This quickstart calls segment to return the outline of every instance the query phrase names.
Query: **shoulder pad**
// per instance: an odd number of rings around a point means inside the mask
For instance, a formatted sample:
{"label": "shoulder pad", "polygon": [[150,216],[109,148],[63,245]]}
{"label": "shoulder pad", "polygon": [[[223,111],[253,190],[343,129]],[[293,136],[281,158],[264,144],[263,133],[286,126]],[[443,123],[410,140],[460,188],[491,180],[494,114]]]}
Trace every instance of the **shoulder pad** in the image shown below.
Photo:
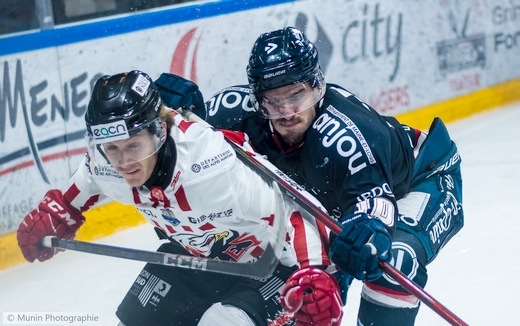
{"label": "shoulder pad", "polygon": [[205,116],[205,120],[214,127],[220,129],[241,129],[238,127],[246,117],[257,115],[257,113],[250,99],[251,91],[248,85],[239,85],[237,86],[228,87],[218,92],[209,99],[205,104],[206,113]]}

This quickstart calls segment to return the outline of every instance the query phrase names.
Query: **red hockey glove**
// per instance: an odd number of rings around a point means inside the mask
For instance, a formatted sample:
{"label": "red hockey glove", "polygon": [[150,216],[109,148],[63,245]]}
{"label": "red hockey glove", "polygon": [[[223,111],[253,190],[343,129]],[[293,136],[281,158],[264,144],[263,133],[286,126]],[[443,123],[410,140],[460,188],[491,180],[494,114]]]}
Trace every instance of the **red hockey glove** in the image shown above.
{"label": "red hockey glove", "polygon": [[289,313],[294,314],[297,326],[305,326],[309,325],[318,326],[339,326],[343,315],[342,308],[343,304],[340,295],[340,290],[337,281],[328,273],[318,268],[311,267],[307,267],[296,271],[290,276],[282,290],[281,297],[281,304]]}
{"label": "red hockey glove", "polygon": [[80,211],[64,201],[61,191],[55,189],[47,192],[43,200],[38,207],[27,214],[18,227],[17,236],[18,244],[26,260],[33,263],[36,259],[43,261],[47,260],[56,255],[57,249],[51,248],[44,248],[40,246],[41,239],[46,236],[54,236],[66,239],[73,239],[79,227],[83,224],[85,220]]}

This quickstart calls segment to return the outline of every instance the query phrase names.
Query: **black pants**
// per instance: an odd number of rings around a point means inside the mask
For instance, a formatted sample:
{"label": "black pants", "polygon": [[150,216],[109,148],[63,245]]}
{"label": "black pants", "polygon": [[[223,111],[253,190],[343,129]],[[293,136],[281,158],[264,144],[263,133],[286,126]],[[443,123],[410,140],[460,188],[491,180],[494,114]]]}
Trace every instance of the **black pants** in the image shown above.
{"label": "black pants", "polygon": [[[245,311],[258,326],[266,324],[285,312],[279,303],[279,291],[294,269],[280,265],[269,279],[254,279],[246,277],[234,276],[202,271],[197,271],[154,264],[147,264],[138,276],[118,308],[116,315],[126,326],[141,325],[196,325],[205,311],[214,303],[220,302],[238,307]],[[172,243],[164,243],[157,251],[187,255],[188,253],[179,245]]]}

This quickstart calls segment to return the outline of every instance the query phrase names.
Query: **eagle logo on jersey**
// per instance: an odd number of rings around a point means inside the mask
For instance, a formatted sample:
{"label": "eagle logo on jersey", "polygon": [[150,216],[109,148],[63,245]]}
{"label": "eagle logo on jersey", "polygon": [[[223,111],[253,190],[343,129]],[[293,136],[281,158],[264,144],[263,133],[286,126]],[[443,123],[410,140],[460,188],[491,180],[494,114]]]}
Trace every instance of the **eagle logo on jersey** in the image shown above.
{"label": "eagle logo on jersey", "polygon": [[256,257],[262,254],[264,250],[259,250],[259,246],[261,243],[254,235],[248,234],[240,234],[239,232],[232,230],[227,231],[215,232],[207,232],[202,235],[184,234],[176,234],[175,239],[181,243],[192,254],[197,257],[203,256],[209,258],[228,261],[231,260],[236,261],[240,260],[245,253],[253,249],[252,255]]}

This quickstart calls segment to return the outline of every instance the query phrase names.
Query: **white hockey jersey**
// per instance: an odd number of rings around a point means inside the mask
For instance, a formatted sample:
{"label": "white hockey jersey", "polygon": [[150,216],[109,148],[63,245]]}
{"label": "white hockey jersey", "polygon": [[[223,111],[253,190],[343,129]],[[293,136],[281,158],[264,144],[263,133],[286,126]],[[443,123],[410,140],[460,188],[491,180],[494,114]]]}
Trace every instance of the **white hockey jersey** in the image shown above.
{"label": "white hockey jersey", "polygon": [[[258,174],[246,167],[237,157],[235,152],[225,139],[223,133],[186,120],[179,114],[173,112],[175,122],[170,134],[175,143],[176,157],[173,175],[166,190],[159,187],[131,187],[109,163],[90,166],[88,155],[71,178],[68,194],[73,193],[71,205],[83,211],[106,198],[122,203],[134,205],[152,225],[160,228],[187,249],[193,256],[223,260],[231,260],[239,262],[248,262],[260,257],[267,245],[271,234],[276,208],[276,192]],[[292,200],[288,199],[281,203],[287,223],[286,243],[280,261],[285,266],[331,265],[328,256],[328,229],[311,218],[302,218],[303,213]]]}

